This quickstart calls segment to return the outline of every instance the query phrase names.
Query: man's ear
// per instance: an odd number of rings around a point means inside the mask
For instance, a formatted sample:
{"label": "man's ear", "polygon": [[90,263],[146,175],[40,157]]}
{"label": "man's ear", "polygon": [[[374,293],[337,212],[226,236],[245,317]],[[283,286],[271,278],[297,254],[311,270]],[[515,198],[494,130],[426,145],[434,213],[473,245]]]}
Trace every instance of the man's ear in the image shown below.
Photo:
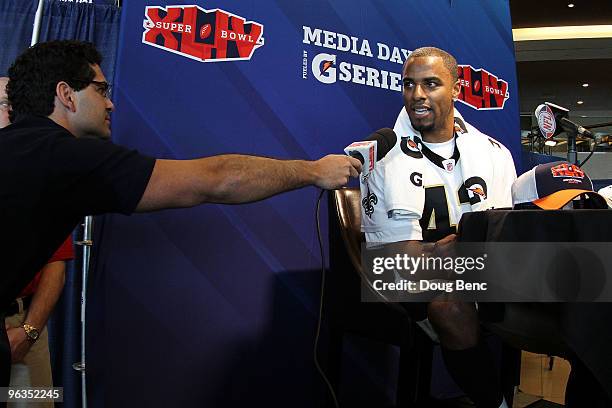
{"label": "man's ear", "polygon": [[459,80],[457,80],[454,84],[452,90],[452,92],[453,100],[457,100],[459,96],[461,88],[461,86]]}
{"label": "man's ear", "polygon": [[72,112],[76,112],[76,100],[75,102],[76,97],[75,93],[73,89],[69,84],[64,81],[59,81],[56,86],[56,97],[61,104],[66,109]]}

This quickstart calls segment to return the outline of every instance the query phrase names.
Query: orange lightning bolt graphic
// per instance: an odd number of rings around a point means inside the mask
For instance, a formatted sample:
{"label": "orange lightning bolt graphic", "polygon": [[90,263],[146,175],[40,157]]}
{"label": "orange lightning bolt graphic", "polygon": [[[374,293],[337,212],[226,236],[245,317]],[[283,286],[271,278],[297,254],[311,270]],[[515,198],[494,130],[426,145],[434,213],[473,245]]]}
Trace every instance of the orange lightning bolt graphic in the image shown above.
{"label": "orange lightning bolt graphic", "polygon": [[325,72],[334,65],[333,62],[334,61],[324,61],[323,64],[323,66],[321,70],[321,73],[323,73]]}

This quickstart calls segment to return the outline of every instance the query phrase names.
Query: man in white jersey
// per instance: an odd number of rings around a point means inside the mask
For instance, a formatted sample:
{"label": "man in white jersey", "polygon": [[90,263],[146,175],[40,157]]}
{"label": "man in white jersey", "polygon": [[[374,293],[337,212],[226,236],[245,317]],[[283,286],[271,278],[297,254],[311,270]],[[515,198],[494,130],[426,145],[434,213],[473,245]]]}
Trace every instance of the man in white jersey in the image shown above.
{"label": "man in white jersey", "polygon": [[[378,164],[368,181],[362,208],[362,227],[369,245],[388,243],[401,243],[403,250],[416,256],[433,250],[440,255],[439,249],[451,246],[455,238],[456,227],[464,212],[511,206],[511,186],[516,176],[511,156],[504,146],[455,117],[453,102],[460,92],[456,59],[443,50],[427,47],[415,50],[408,58],[403,69],[403,96],[405,109],[394,129],[400,141]],[[427,303],[405,303],[408,311],[432,337],[439,341],[447,368],[455,381],[479,408],[507,407],[502,394],[497,370],[490,354],[480,337],[479,320],[475,305],[445,298]],[[409,122],[402,126],[401,119],[407,115]]]}

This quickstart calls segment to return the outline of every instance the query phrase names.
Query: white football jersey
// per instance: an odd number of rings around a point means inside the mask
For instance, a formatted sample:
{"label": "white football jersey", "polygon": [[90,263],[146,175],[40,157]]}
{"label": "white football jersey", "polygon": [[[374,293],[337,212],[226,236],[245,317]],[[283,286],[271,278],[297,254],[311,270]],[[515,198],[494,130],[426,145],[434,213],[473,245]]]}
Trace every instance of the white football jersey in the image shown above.
{"label": "white football jersey", "polygon": [[[379,162],[366,183],[362,183],[362,227],[368,243],[387,243],[408,240],[436,241],[452,233],[456,233],[456,228],[463,213],[471,211],[470,199],[464,186],[459,160],[455,163],[456,145],[454,138],[445,143],[424,143],[422,158],[418,158],[421,153],[415,143],[409,139],[403,139]],[[415,159],[424,161],[415,172]],[[416,197],[424,194],[424,199]]]}

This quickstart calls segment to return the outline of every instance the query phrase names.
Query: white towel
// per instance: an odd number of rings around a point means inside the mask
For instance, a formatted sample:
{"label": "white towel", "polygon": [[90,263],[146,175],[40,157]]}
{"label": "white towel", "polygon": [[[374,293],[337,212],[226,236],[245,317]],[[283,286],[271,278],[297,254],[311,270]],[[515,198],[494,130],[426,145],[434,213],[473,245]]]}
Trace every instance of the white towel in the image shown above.
{"label": "white towel", "polygon": [[[454,110],[457,149],[458,148],[460,155],[459,164],[466,189],[470,198],[473,212],[494,208],[512,207],[511,185],[516,178],[516,173],[513,160],[509,151],[502,143],[483,133],[464,120],[459,111]],[[406,137],[418,142],[422,138],[419,132],[412,127],[409,117],[406,111],[402,109],[395,123],[394,130],[398,138],[398,142],[396,146],[400,144],[401,138]],[[419,166],[423,166],[423,160],[414,160],[415,170],[419,170]]]}

